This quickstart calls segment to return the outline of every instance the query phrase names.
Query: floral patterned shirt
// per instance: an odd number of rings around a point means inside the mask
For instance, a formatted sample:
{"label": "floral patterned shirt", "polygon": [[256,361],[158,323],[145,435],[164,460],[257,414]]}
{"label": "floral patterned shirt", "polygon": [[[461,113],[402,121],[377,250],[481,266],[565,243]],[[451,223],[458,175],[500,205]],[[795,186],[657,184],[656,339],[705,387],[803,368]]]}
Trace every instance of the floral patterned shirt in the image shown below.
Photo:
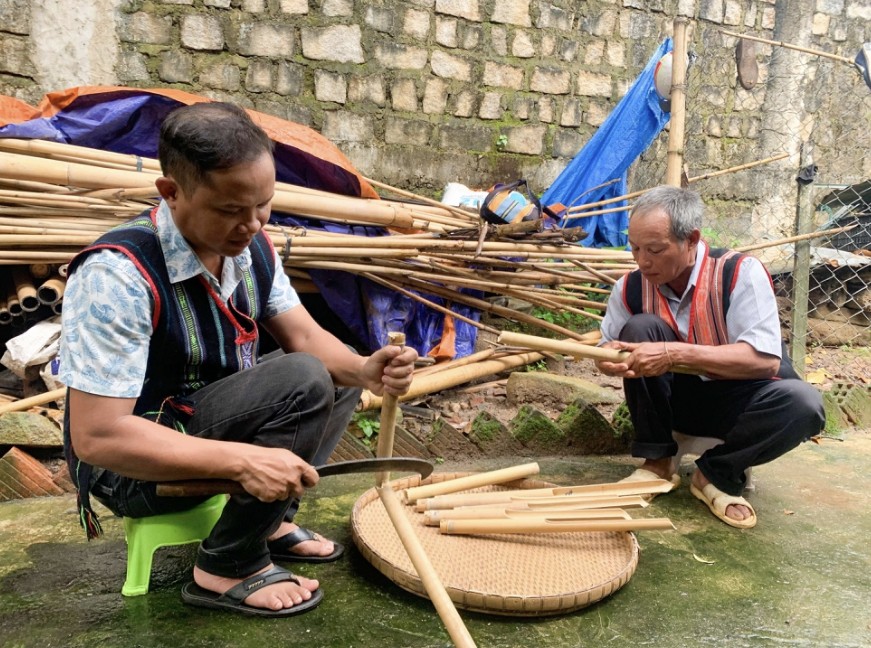
{"label": "floral patterned shirt", "polygon": [[[68,280],[63,300],[59,379],[67,386],[90,394],[122,398],[137,398],[144,384],[152,326],[153,296],[145,279],[127,256],[114,250],[100,250],[89,255]],[[251,263],[249,249],[234,258],[225,258],[220,281],[207,270],[177,228],[166,203],[161,200],[156,217],[159,242],[164,254],[170,281],[177,283],[202,274],[225,302],[232,295]],[[276,254],[274,280],[263,317],[268,319],[299,305],[300,301]]]}

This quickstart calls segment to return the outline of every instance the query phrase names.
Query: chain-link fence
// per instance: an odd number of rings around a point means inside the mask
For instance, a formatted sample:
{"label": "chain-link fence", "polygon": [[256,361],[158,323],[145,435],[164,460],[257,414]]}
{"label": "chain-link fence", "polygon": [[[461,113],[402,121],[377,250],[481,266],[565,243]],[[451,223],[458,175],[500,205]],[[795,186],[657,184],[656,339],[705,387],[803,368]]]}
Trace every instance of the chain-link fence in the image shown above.
{"label": "chain-link fence", "polygon": [[[871,166],[871,91],[857,65],[776,45],[754,42],[744,52],[743,80],[737,70],[742,57],[737,42],[751,42],[725,34],[715,26],[696,24],[689,29],[684,156],[685,181],[702,196],[707,206],[704,236],[712,245],[748,249],[766,264],[775,281],[785,334],[794,339],[793,354],[802,365],[805,344],[842,345],[871,345]],[[630,172],[630,191],[661,184],[665,177],[669,133],[664,131]],[[832,230],[831,235],[779,242],[822,230]]]}

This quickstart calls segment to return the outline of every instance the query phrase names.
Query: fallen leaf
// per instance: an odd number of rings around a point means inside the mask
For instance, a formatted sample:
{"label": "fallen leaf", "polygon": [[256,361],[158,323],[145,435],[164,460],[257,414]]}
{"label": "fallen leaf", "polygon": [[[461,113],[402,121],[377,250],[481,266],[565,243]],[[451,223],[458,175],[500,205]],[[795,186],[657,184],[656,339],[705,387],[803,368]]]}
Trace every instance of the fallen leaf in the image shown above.
{"label": "fallen leaf", "polygon": [[806,382],[810,384],[820,384],[824,383],[829,375],[825,370],[820,369],[812,372],[808,372],[805,377]]}
{"label": "fallen leaf", "polygon": [[693,554],[693,558],[697,561],[704,564],[715,564],[715,561],[705,559],[701,557],[694,553]]}
{"label": "fallen leaf", "polygon": [[814,360],[813,356],[812,356],[808,354],[805,358],[805,365],[811,365],[815,364],[815,360]]}

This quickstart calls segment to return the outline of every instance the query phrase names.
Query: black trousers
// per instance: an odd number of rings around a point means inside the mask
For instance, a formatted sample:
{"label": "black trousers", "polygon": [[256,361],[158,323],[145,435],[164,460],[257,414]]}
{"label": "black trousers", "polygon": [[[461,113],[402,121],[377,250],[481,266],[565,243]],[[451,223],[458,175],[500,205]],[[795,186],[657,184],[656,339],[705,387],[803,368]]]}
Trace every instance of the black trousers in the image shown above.
{"label": "black trousers", "polygon": [[[821,431],[825,423],[822,396],[816,389],[798,378],[789,364],[788,358],[784,358],[785,363],[779,375],[791,377],[753,380],[703,380],[698,376],[670,373],[655,377],[624,379],[624,390],[635,432],[631,450],[633,456],[651,459],[671,458],[678,451],[671,432],[722,439],[724,443],[706,451],[696,462],[701,473],[718,488],[728,494],[739,495],[745,486],[744,472],[747,468],[774,460]],[[676,341],[675,333],[663,320],[653,315],[644,314],[631,317],[621,332],[620,340],[629,342]]]}
{"label": "black trousers", "polygon": [[[336,388],[322,363],[313,356],[303,353],[282,354],[207,386],[189,397],[196,411],[185,427],[185,433],[199,437],[288,449],[313,465],[325,464],[344,433],[361,394],[360,388]],[[210,536],[203,541],[198,552],[197,565],[209,573],[232,578],[246,577],[271,563],[266,540],[285,519],[292,520],[300,502],[294,499],[264,503],[249,494],[231,496]],[[157,497],[154,483],[127,478],[104,470],[92,488],[92,493],[115,513],[122,516],[139,517],[188,509],[205,498]]]}

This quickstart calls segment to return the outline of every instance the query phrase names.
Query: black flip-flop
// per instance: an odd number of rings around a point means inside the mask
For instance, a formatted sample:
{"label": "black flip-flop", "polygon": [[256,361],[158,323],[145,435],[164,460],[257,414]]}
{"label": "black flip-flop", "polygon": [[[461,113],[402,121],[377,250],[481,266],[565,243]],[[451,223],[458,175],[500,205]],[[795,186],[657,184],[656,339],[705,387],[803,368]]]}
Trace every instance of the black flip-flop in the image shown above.
{"label": "black flip-flop", "polygon": [[302,555],[292,552],[291,549],[302,542],[320,539],[317,534],[306,528],[301,527],[279,538],[268,542],[268,546],[272,560],[291,562],[320,563],[335,561],[344,554],[344,545],[333,541],[334,549],[330,554],[322,556],[312,555]]}
{"label": "black flip-flop", "polygon": [[252,576],[221,594],[202,588],[192,581],[182,586],[181,595],[184,602],[191,605],[212,609],[225,610],[261,617],[285,617],[305,612],[315,608],[323,598],[323,592],[320,588],[314,591],[310,599],[286,608],[275,610],[255,607],[245,604],[244,600],[253,593],[266,586],[280,582],[291,581],[299,585],[299,582],[292,573],[280,567],[274,566],[269,570]]}

